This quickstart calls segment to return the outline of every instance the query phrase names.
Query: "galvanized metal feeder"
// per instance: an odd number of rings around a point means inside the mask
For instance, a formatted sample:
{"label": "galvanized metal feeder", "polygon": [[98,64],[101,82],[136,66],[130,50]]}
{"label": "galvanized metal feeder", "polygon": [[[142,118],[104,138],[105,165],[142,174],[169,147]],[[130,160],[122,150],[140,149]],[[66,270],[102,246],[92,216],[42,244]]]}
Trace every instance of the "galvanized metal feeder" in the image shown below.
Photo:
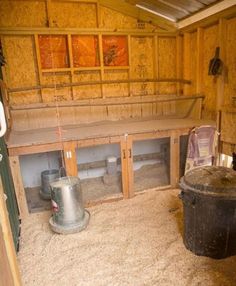
{"label": "galvanized metal feeder", "polygon": [[89,221],[90,215],[88,211],[84,209],[83,205],[83,201],[79,178],[75,177],[63,177],[51,183],[51,198],[52,204],[53,214],[49,221],[50,226],[53,231],[58,233],[65,234],[75,233],[81,231],[87,227]]}
{"label": "galvanized metal feeder", "polygon": [[42,186],[39,193],[40,193],[40,197],[45,200],[50,200],[51,198],[51,189],[50,184],[59,178],[59,170],[55,169],[49,169],[51,170],[46,170],[42,172],[41,173],[41,186]]}

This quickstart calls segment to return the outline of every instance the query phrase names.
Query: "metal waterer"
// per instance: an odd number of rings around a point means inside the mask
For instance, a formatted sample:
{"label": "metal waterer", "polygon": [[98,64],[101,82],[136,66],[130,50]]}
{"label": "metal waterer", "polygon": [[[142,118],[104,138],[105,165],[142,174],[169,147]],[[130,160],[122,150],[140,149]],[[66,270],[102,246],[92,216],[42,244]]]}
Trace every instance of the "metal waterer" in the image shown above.
{"label": "metal waterer", "polygon": [[51,198],[52,204],[53,214],[49,221],[52,231],[63,234],[68,234],[78,232],[86,228],[88,224],[90,216],[89,212],[83,208],[83,203],[82,192],[79,178],[75,177],[63,177],[51,183]]}

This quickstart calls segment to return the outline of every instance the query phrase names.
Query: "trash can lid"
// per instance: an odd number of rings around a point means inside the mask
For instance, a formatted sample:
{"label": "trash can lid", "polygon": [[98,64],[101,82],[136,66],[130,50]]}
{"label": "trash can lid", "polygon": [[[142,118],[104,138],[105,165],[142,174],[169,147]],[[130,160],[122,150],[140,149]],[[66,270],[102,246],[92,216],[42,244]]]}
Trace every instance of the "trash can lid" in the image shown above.
{"label": "trash can lid", "polygon": [[236,197],[236,171],[229,168],[218,166],[203,166],[205,167],[200,167],[193,169],[186,173],[186,175],[182,179],[180,185],[184,183],[187,188],[191,186],[191,191],[199,193],[204,193],[208,195],[227,196],[231,196]]}

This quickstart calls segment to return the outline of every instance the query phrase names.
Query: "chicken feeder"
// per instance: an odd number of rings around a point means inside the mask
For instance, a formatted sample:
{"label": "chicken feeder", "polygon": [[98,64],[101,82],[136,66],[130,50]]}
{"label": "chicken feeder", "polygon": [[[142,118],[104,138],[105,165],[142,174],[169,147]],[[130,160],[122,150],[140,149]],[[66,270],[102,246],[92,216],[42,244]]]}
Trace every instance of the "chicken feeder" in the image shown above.
{"label": "chicken feeder", "polygon": [[51,198],[51,190],[50,183],[51,183],[59,178],[59,170],[55,169],[50,169],[52,170],[46,170],[41,173],[41,186],[42,186],[39,193],[40,193],[41,198],[45,200],[50,200]]}
{"label": "chicken feeder", "polygon": [[84,209],[83,205],[82,190],[81,190],[79,178],[75,177],[63,177],[51,183],[51,198],[53,214],[49,221],[52,231],[63,234],[67,234],[79,232],[87,227],[89,221],[90,215],[88,211]]}

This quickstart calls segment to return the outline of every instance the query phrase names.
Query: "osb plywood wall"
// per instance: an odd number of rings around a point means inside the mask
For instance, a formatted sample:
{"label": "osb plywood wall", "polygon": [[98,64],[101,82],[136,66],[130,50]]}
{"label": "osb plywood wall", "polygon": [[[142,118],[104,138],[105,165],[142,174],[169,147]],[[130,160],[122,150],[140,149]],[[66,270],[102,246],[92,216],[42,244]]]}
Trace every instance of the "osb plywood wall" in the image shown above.
{"label": "osb plywood wall", "polygon": [[[7,63],[4,70],[4,79],[7,85],[10,106],[65,101],[75,101],[87,99],[98,99],[115,98],[122,103],[122,97],[151,96],[165,95],[171,96],[181,92],[176,87],[180,87],[177,82],[166,82],[156,83],[152,82],[142,83],[132,83],[133,79],[151,79],[155,78],[170,79],[177,79],[177,53],[176,36],[168,33],[164,35],[152,32],[158,28],[146,23],[144,29],[139,30],[141,34],[137,34],[138,20],[101,6],[96,3],[82,3],[75,1],[23,1],[0,1],[0,27],[7,29],[12,32],[1,34],[1,41],[3,50]],[[46,71],[42,70],[40,65],[38,43],[38,34],[42,33],[47,34],[47,29],[49,34],[54,30],[66,36],[69,44],[71,35],[94,31],[99,36],[99,45],[101,45],[102,36],[109,32],[110,35],[114,35],[118,32],[126,37],[128,42],[129,63],[127,67],[121,68],[115,67],[111,68],[104,67],[103,62],[99,68],[70,69]],[[63,116],[62,123],[68,122],[77,123],[108,119],[119,119],[143,116],[162,115],[169,115],[176,112],[174,103],[157,104],[151,103],[123,106],[71,107],[65,108],[69,112],[60,111]],[[49,110],[44,109],[44,113],[49,115],[39,119],[34,117],[40,112],[23,110],[11,112],[15,115],[14,125],[15,129],[35,128],[43,126],[54,126],[57,122],[54,108]],[[102,84],[76,86],[72,84],[93,81],[105,81],[109,80],[126,80],[126,83]],[[54,87],[58,84],[68,84],[66,87]],[[50,88],[41,87],[51,85]]]}
{"label": "osb plywood wall", "polygon": [[[195,93],[200,90],[205,96],[202,113],[203,118],[218,121],[218,127],[221,132],[222,147],[221,151],[226,154],[231,155],[233,151],[236,151],[236,117],[235,100],[232,99],[236,96],[236,85],[235,81],[236,75],[236,55],[235,51],[236,43],[236,17],[228,19],[224,19],[213,25],[201,29],[195,30],[189,34],[188,57],[185,57],[185,61],[189,66],[189,70],[186,79],[190,79],[192,81],[190,93]],[[216,76],[208,75],[209,63],[215,54],[215,50],[218,45],[220,48],[220,57],[223,62],[222,74]],[[201,39],[199,44],[197,39]]]}

